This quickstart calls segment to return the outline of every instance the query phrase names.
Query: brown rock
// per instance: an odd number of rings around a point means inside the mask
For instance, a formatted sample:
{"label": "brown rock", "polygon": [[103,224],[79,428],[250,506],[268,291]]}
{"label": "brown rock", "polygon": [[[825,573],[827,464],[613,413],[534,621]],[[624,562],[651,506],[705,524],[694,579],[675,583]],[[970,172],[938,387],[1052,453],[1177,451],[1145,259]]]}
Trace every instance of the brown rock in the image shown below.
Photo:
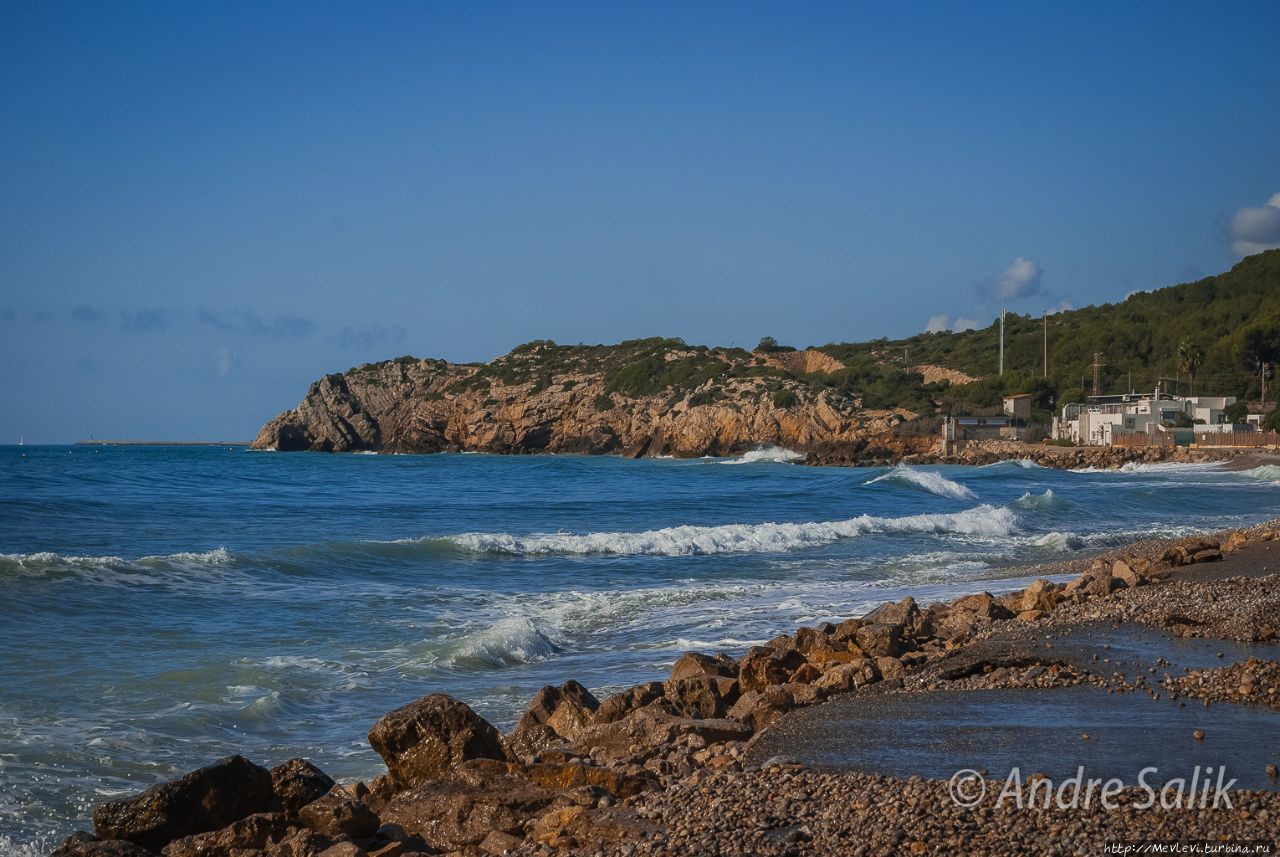
{"label": "brown rock", "polygon": [[592,719],[601,704],[582,684],[571,680],[558,687],[547,685],[536,694],[509,737],[508,746],[516,754],[529,757],[557,740],[572,741]]}
{"label": "brown rock", "polygon": [[733,740],[744,740],[750,736],[750,729],[737,722],[725,719],[690,719],[673,714],[656,705],[652,704],[635,711],[618,721],[594,724],[585,730],[573,746],[576,751],[600,759],[614,761],[641,760],[672,747],[678,739],[688,735],[695,735],[710,743]]}
{"label": "brown rock", "polygon": [[781,686],[783,690],[791,697],[797,707],[812,705],[825,699],[826,693],[823,689],[818,688],[811,684],[806,683],[792,682]]}
{"label": "brown rock", "polygon": [[752,647],[739,662],[739,686],[741,691],[762,690],[771,685],[779,685],[788,681],[792,673],[806,662],[804,656],[794,649],[779,650],[768,647]]}
{"label": "brown rock", "polygon": [[78,832],[68,837],[51,853],[49,857],[155,857],[155,853],[132,842],[124,840],[101,840],[89,833]]}
{"label": "brown rock", "polygon": [[810,683],[821,677],[822,671],[810,662],[803,665],[792,674],[791,681],[797,683]]}
{"label": "brown rock", "polygon": [[935,618],[933,623],[935,635],[944,640],[960,640],[972,636],[977,627],[977,617],[975,613],[967,609],[953,607],[945,613]]}
{"label": "brown rock", "polygon": [[689,652],[681,656],[673,666],[670,676],[670,680],[675,680],[705,675],[736,678],[738,673],[737,663],[727,655],[711,656],[699,653]]}
{"label": "brown rock", "polygon": [[566,807],[560,807],[552,809],[542,815],[534,822],[530,832],[533,839],[540,842],[549,842],[553,840],[573,825],[576,820],[586,811],[585,807],[575,805]]}
{"label": "brown rock", "polygon": [[331,839],[306,828],[300,828],[293,832],[283,840],[275,845],[270,847],[267,852],[270,857],[313,857],[329,848],[333,843]]}
{"label": "brown rock", "polygon": [[808,654],[808,652],[818,647],[829,647],[831,635],[816,628],[802,627],[795,634],[795,648],[803,654]]}
{"label": "brown rock", "polygon": [[318,857],[368,857],[367,851],[351,842],[347,841],[334,844],[319,853]]}
{"label": "brown rock", "polygon": [[987,591],[976,594],[962,597],[952,602],[952,608],[971,612],[977,618],[992,621],[996,621],[1011,618],[1014,614]]}
{"label": "brown rock", "polygon": [[1119,588],[1120,582],[1114,578],[1110,568],[1096,571],[1092,573],[1087,589],[1090,596],[1097,597],[1105,596]]}
{"label": "brown rock", "polygon": [[306,760],[296,758],[287,761],[271,769],[272,788],[285,814],[294,814],[305,805],[325,795],[334,787],[335,783],[329,776]]}
{"label": "brown rock", "polygon": [[354,839],[363,839],[375,834],[382,822],[367,805],[352,798],[340,787],[335,787],[332,791],[302,808],[298,813],[300,823],[320,834],[334,838],[347,837]]}
{"label": "brown rock", "polygon": [[556,763],[505,763],[494,760],[475,760],[461,764],[455,771],[452,780],[479,787],[495,779],[517,777],[533,785],[552,791],[562,791],[586,787],[603,792],[618,800],[631,797],[656,786],[658,781],[646,774],[639,775],[596,765],[589,765],[576,762]]}
{"label": "brown rock", "polygon": [[1023,592],[1020,604],[1019,614],[1031,611],[1052,612],[1058,601],[1058,595],[1056,586],[1045,579],[1039,579],[1030,584]]}
{"label": "brown rock", "polygon": [[895,656],[902,654],[906,649],[903,638],[901,626],[895,624],[879,623],[870,623],[859,628],[856,633],[857,645],[870,657]]}
{"label": "brown rock", "polygon": [[684,717],[711,718],[721,717],[737,699],[739,694],[738,684],[736,679],[704,675],[687,678],[668,680],[664,686],[664,698],[674,712]]}
{"label": "brown rock", "polygon": [[1133,569],[1129,563],[1123,560],[1116,560],[1113,564],[1111,570],[1112,578],[1118,581],[1128,588],[1135,588],[1140,585],[1141,579],[1137,572]]}
{"label": "brown rock", "polygon": [[635,686],[606,698],[600,705],[593,717],[593,723],[605,723],[614,722],[643,707],[661,698],[665,690],[663,683],[657,681]]}
{"label": "brown rock", "polygon": [[419,836],[435,849],[451,851],[479,845],[494,830],[514,835],[521,834],[526,824],[549,810],[557,800],[557,793],[510,774],[490,775],[468,770],[464,767],[449,772],[442,777],[398,793],[383,807],[380,814],[384,820],[401,826],[409,833]]}
{"label": "brown rock", "polygon": [[814,685],[817,689],[830,693],[838,693],[852,691],[861,686],[875,682],[880,677],[872,660],[864,659],[859,662],[840,665],[826,672]]}
{"label": "brown rock", "polygon": [[475,758],[507,759],[507,753],[501,737],[495,728],[462,702],[443,694],[432,694],[384,715],[374,726],[368,735],[370,743],[386,763],[392,787],[397,790],[412,787],[437,777],[459,762]]}
{"label": "brown rock", "polygon": [[265,850],[286,838],[291,833],[286,817],[283,813],[264,813],[251,815],[233,823],[224,828],[174,840],[164,847],[162,854],[166,857],[207,857],[212,854],[232,854],[239,850]]}
{"label": "brown rock", "polygon": [[874,609],[863,617],[863,624],[884,624],[893,625],[904,631],[910,630],[920,611],[913,597],[908,596],[898,603],[885,603]]}
{"label": "brown rock", "polygon": [[231,756],[171,781],[154,786],[136,797],[99,805],[93,813],[96,834],[101,839],[125,839],[157,852],[174,839],[219,829],[252,814],[272,811],[276,804],[270,772],[239,756]]}
{"label": "brown rock", "polygon": [[1041,619],[1046,615],[1044,611],[1041,610],[1031,609],[1019,613],[1016,618],[1020,621],[1035,621]]}
{"label": "brown rock", "polygon": [[1246,535],[1241,531],[1234,531],[1227,536],[1221,543],[1220,550],[1225,553],[1237,551],[1247,543],[1248,539]]}
{"label": "brown rock", "polygon": [[861,626],[862,622],[859,618],[852,618],[843,621],[838,624],[830,635],[832,640],[836,642],[845,642],[854,641],[857,629]]}
{"label": "brown rock", "polygon": [[883,656],[876,659],[876,667],[882,678],[887,679],[900,678],[904,676],[906,671],[903,664],[899,659],[888,656]]}
{"label": "brown rock", "polygon": [[761,691],[748,691],[741,694],[737,701],[728,712],[726,717],[737,722],[750,724],[752,713],[762,697]]}
{"label": "brown rock", "polygon": [[522,841],[511,835],[500,831],[493,831],[480,843],[480,853],[495,857],[504,857],[509,854],[514,853]]}
{"label": "brown rock", "polygon": [[811,668],[819,674],[832,666],[857,661],[863,657],[862,653],[852,651],[847,648],[834,649],[828,646],[823,646],[813,649],[807,654],[808,664],[801,666],[791,677],[792,681],[801,680],[796,678],[803,670],[807,675],[811,674],[807,668]]}

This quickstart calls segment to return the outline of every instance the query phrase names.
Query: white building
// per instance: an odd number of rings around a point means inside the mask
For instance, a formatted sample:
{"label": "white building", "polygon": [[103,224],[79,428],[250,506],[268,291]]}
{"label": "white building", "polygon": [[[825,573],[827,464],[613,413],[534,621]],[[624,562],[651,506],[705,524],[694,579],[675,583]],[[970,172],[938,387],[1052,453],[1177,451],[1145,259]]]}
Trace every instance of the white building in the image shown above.
{"label": "white building", "polygon": [[1052,431],[1053,439],[1069,439],[1077,444],[1103,446],[1111,444],[1113,433],[1128,432],[1152,433],[1172,428],[1184,417],[1184,425],[1193,423],[1196,432],[1219,431],[1230,426],[1224,423],[1224,409],[1235,402],[1234,397],[1182,397],[1165,395],[1158,390],[1153,394],[1128,394],[1089,397],[1087,402],[1064,405],[1060,418],[1055,419]]}

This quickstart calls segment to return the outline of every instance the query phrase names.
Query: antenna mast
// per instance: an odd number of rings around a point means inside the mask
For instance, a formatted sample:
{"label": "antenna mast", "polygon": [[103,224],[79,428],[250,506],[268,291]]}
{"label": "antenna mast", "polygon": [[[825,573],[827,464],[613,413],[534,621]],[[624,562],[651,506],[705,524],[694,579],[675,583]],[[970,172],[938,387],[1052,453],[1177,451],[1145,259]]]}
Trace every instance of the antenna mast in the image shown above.
{"label": "antenna mast", "polygon": [[999,336],[999,374],[1003,376],[1004,360],[1004,344],[1005,322],[1005,308],[1002,306],[1000,317]]}

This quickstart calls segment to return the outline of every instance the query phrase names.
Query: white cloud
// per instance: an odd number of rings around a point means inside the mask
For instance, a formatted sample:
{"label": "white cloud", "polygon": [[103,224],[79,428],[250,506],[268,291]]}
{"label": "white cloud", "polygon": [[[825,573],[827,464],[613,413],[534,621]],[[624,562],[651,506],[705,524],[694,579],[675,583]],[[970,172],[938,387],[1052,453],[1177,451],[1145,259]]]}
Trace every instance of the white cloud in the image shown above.
{"label": "white cloud", "polygon": [[962,317],[958,317],[955,321],[952,329],[957,332],[980,328],[979,322],[973,319]]}
{"label": "white cloud", "polygon": [[991,295],[1002,300],[1011,300],[1026,297],[1036,293],[1039,289],[1043,271],[1035,261],[1019,256],[991,283]]}
{"label": "white cloud", "polygon": [[1230,226],[1232,252],[1242,257],[1273,249],[1280,248],[1280,192],[1271,197],[1265,205],[1258,207],[1245,207],[1238,210],[1232,219]]}
{"label": "white cloud", "polygon": [[940,314],[929,317],[924,332],[929,333],[943,332],[949,330],[950,326],[950,320],[948,314]]}
{"label": "white cloud", "polygon": [[225,378],[238,366],[238,355],[230,349],[222,348],[216,357],[214,363],[214,369],[218,378]]}

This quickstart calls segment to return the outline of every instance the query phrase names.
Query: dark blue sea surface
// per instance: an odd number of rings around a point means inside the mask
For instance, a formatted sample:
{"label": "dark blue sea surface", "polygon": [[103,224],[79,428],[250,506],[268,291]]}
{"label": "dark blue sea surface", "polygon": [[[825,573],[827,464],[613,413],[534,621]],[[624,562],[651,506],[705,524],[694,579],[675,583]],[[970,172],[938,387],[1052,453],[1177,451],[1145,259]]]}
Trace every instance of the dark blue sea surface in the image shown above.
{"label": "dark blue sea surface", "polygon": [[381,767],[364,736],[380,714],[431,691],[453,693],[505,728],[539,687],[576,677],[599,694],[660,676],[684,649],[739,651],[798,625],[859,614],[875,603],[912,593],[920,601],[1019,586],[1009,563],[1060,559],[1141,538],[1247,524],[1279,514],[1280,470],[1155,465],[1118,472],[1060,472],[1017,462],[981,467],[855,469],[795,467],[781,449],[730,459],[629,461],[610,457],[442,455],[426,456],[286,454],[219,448],[0,446],[0,852],[38,852],[87,820],[91,806],[237,751],[267,765],[304,755],[338,778],[370,777]]}

